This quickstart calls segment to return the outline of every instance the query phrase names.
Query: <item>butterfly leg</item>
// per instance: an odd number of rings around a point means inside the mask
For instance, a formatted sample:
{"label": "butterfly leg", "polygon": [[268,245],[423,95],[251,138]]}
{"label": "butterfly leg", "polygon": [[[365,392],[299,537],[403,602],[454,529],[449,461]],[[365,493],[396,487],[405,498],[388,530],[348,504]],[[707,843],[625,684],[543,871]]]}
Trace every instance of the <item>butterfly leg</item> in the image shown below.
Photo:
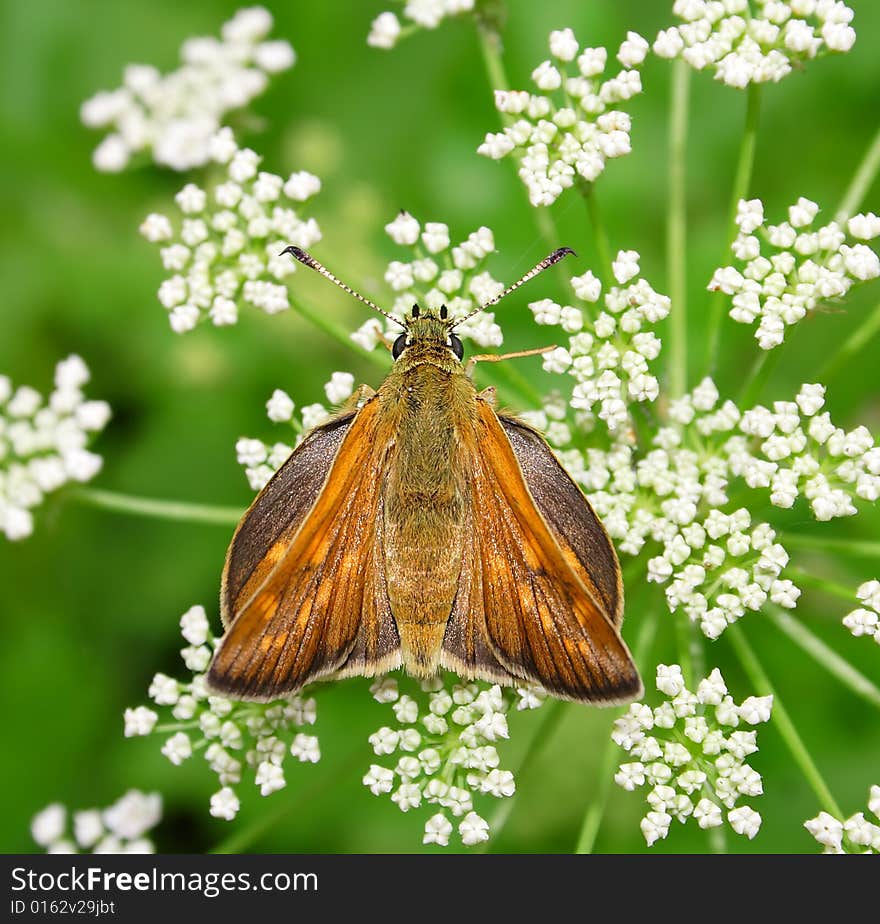
{"label": "butterfly leg", "polygon": [[343,406],[343,411],[347,411],[356,410],[362,406],[365,401],[373,397],[377,392],[367,384],[361,384],[355,390],[349,398],[345,402]]}
{"label": "butterfly leg", "polygon": [[528,350],[502,354],[480,354],[469,357],[465,365],[465,373],[470,376],[475,366],[478,362],[498,362],[509,359],[526,357],[536,355],[545,354],[557,348],[554,344],[550,346]]}

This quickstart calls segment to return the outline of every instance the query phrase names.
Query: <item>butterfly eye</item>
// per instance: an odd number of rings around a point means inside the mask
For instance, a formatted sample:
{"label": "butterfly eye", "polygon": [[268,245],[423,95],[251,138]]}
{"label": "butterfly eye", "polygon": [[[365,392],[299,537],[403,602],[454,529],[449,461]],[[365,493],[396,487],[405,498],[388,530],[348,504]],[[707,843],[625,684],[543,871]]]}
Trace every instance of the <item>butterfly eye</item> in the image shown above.
{"label": "butterfly eye", "polygon": [[448,347],[449,346],[460,361],[463,359],[464,350],[462,342],[455,334],[450,334]]}
{"label": "butterfly eye", "polygon": [[407,334],[404,333],[397,337],[392,346],[392,356],[394,360],[398,359],[406,347],[407,343]]}

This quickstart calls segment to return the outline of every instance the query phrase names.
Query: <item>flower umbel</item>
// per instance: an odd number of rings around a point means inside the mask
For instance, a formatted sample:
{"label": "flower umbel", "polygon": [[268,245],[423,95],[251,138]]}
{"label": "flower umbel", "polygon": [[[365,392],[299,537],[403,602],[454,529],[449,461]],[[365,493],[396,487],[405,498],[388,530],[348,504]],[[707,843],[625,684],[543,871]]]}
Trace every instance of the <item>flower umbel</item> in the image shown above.
{"label": "flower umbel", "polygon": [[654,53],[663,58],[681,57],[696,70],[712,68],[716,79],[734,88],[742,88],[754,83],[777,82],[812,59],[828,53],[850,51],[857,35],[850,24],[854,11],[838,0],[703,0],[675,0],[672,13],[684,22],[660,32],[652,45]]}
{"label": "flower umbel", "polygon": [[[155,852],[155,846],[146,834],[160,822],[162,811],[162,799],[158,793],[147,794],[136,790],[131,790],[106,809],[89,809],[76,812],[69,819],[67,809],[58,803],[47,806],[34,817],[30,825],[33,840],[51,854],[91,853],[96,854],[150,854]],[[72,820],[72,832],[68,827]]]}
{"label": "flower umbel", "polygon": [[281,176],[259,170],[261,157],[250,149],[239,149],[229,129],[223,129],[210,140],[210,157],[225,167],[226,177],[206,190],[190,182],[175,197],[181,216],[173,220],[159,213],[149,214],[139,228],[146,240],[161,245],[160,254],[164,268],[169,274],[158,290],[158,299],[169,314],[169,323],[176,334],[189,331],[206,318],[217,327],[236,324],[240,305],[245,304],[273,315],[290,307],[285,279],[296,271],[296,261],[278,254],[290,242],[305,249],[320,240],[321,234],[315,219],[300,217],[301,204],[320,191],[320,179],[303,171],[294,173],[285,181]]}
{"label": "flower umbel", "polygon": [[47,400],[31,386],[14,387],[8,376],[0,376],[0,531],[10,540],[21,540],[33,532],[33,509],[40,505],[46,496],[70,482],[88,483],[102,468],[102,458],[86,449],[90,442],[106,426],[111,414],[109,405],[105,401],[86,400],[82,390],[91,377],[87,366],[79,356],[72,355],[56,364],[53,390]]}
{"label": "flower umbel", "polygon": [[579,177],[588,182],[594,182],[604,170],[607,160],[630,153],[630,116],[618,107],[642,91],[638,68],[644,59],[649,44],[637,34],[631,31],[616,55],[624,69],[613,77],[603,78],[607,61],[607,50],[601,47],[581,49],[572,29],[550,33],[549,43],[551,58],[541,63],[531,74],[538,92],[495,90],[495,106],[508,123],[502,133],[488,133],[477,153],[498,160],[513,154],[519,165],[519,175],[527,188],[533,206],[549,206]]}
{"label": "flower umbel", "polygon": [[720,671],[716,668],[698,685],[695,693],[686,688],[680,665],[659,665],[657,669],[656,687],[667,699],[654,709],[643,703],[632,704],[626,714],[615,722],[611,738],[636,760],[621,765],[614,781],[629,792],[647,786],[649,808],[640,825],[648,846],[667,837],[673,818],[684,824],[691,815],[702,829],[721,826],[725,818],[734,832],[752,839],[761,827],[761,816],[749,806],[737,804],[741,798],[755,798],[763,793],[762,777],[744,759],[758,750],[755,731],[743,728],[769,721],[773,697],[748,697],[738,706],[730,696]]}
{"label": "flower umbel", "polygon": [[843,619],[843,625],[856,637],[866,636],[871,637],[880,646],[880,581],[875,579],[861,584],[856,592],[857,599],[862,603],[862,607],[849,612]]}
{"label": "flower umbel", "polygon": [[382,13],[373,20],[367,39],[367,44],[373,47],[385,49],[392,49],[400,39],[415,32],[420,28],[427,29],[434,29],[445,19],[473,11],[475,6],[475,0],[406,0],[403,11],[403,16],[406,23],[402,24],[397,15],[388,11]]}
{"label": "flower umbel", "polygon": [[[858,812],[842,822],[827,812],[823,811],[813,818],[805,822],[804,826],[817,842],[822,845],[824,854],[842,854],[846,853],[869,854],[880,853],[880,825],[865,819],[865,812]],[[880,786],[875,785],[870,788],[868,803],[869,812],[880,822]]]}
{"label": "flower umbel", "polygon": [[762,350],[769,350],[783,343],[786,328],[819,310],[822,305],[843,298],[854,285],[880,277],[880,258],[865,242],[880,236],[880,218],[872,213],[854,215],[844,225],[834,220],[816,228],[815,220],[820,208],[816,203],[802,197],[788,209],[788,219],[775,225],[765,225],[763,204],[760,199],[739,200],[736,221],[739,232],[731,247],[738,263],[717,269],[708,285],[709,291],[720,291],[732,297],[731,318],[739,323],[750,324],[758,321],[754,336]]}
{"label": "flower umbel", "polygon": [[273,24],[272,15],[260,6],[241,9],[221,28],[221,38],[201,37],[187,39],[181,48],[181,67],[164,75],[151,65],[129,65],[124,72],[122,88],[99,93],[83,103],[80,118],[88,127],[110,131],[92,154],[95,168],[106,173],[122,171],[136,153],[148,150],[156,163],[181,172],[205,164],[210,160],[210,140],[221,126],[227,111],[241,109],[267,88],[269,76],[292,67],[295,59],[293,48],[286,40],[266,41]]}
{"label": "flower umbel", "polygon": [[489,823],[474,811],[474,798],[485,796],[504,798],[515,794],[515,781],[512,772],[499,768],[500,759],[495,744],[509,736],[507,716],[514,707],[519,710],[538,708],[543,700],[542,692],[530,687],[507,689],[485,683],[455,683],[448,686],[439,680],[421,685],[425,697],[400,694],[396,680],[388,676],[377,679],[370,688],[376,701],[391,705],[394,715],[393,727],[383,726],[368,739],[377,757],[397,757],[393,767],[373,763],[362,781],[374,795],[388,794],[403,812],[429,805],[438,809],[425,823],[423,843],[447,846],[456,824],[463,845],[472,847],[489,839]]}
{"label": "flower umbel", "polygon": [[270,703],[238,702],[213,694],[206,688],[205,675],[219,640],[212,635],[204,608],[194,605],[180,619],[182,634],[188,645],[180,652],[185,664],[194,675],[190,681],[179,681],[161,673],[155,675],[148,692],[155,705],[166,714],[166,721],[159,724],[160,712],[144,706],[127,709],[124,716],[126,737],[154,734],[169,734],[160,750],[173,764],[179,765],[201,750],[205,759],[222,787],[210,799],[210,814],[218,818],[231,821],[241,808],[238,789],[245,775],[253,774],[255,784],[264,797],[285,787],[284,762],[288,754],[301,762],[316,763],[321,759],[318,738],[305,732],[317,720],[315,699],[300,694]]}

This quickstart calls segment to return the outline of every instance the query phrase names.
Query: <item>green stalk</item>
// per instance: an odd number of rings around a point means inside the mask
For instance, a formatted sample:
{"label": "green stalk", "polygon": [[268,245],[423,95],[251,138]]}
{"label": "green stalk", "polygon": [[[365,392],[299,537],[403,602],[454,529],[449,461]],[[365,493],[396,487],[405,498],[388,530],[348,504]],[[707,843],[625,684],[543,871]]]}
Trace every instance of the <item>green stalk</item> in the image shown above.
{"label": "green stalk", "polygon": [[672,308],[670,321],[671,343],[669,387],[671,398],[680,398],[687,391],[686,216],[686,153],[688,122],[690,67],[679,58],[673,66],[670,126],[668,144],[669,168],[669,204],[666,229],[667,273]]}
{"label": "green stalk", "polygon": [[142,497],[91,488],[77,488],[66,495],[75,501],[95,507],[132,515],[173,521],[223,525],[227,526],[237,524],[244,512],[244,508],[218,506]]}
{"label": "green stalk", "polygon": [[298,299],[290,298],[290,304],[294,311],[314,326],[359,356],[387,371],[389,364],[388,355],[384,352],[367,350],[351,340],[350,333],[345,327],[332,319],[329,315],[317,311],[309,307]]}
{"label": "green stalk", "polygon": [[880,709],[880,688],[786,611],[775,606],[766,610],[767,617],[787,636],[815,660],[817,664],[837,679],[858,696],[876,708]]}
{"label": "green stalk", "polygon": [[819,577],[807,571],[796,568],[787,568],[786,572],[797,584],[817,589],[846,600],[855,605],[857,598],[854,591],[851,587]]}
{"label": "green stalk", "polygon": [[[748,89],[745,126],[740,148],[730,204],[725,247],[721,263],[726,263],[729,258],[729,245],[736,235],[737,230],[735,222],[738,201],[747,197],[753,169],[760,109],[761,84],[751,83]],[[709,307],[710,316],[707,337],[707,351],[706,360],[707,374],[712,375],[716,368],[725,295],[720,291],[713,294]]]}
{"label": "green stalk", "polygon": [[781,540],[786,547],[806,549],[814,549],[818,551],[847,553],[868,558],[880,558],[880,541],[866,540],[852,540],[833,537],[824,537],[794,533],[785,533]]}
{"label": "green stalk", "polygon": [[858,210],[866,194],[880,169],[880,129],[878,129],[855,174],[847,190],[835,216],[836,221],[843,223]]}
{"label": "green stalk", "polygon": [[752,367],[741,390],[740,397],[738,403],[740,407],[750,408],[761,394],[770,376],[778,363],[782,351],[778,347],[769,351],[761,350]]}
{"label": "green stalk", "polygon": [[331,772],[322,776],[315,784],[298,793],[291,793],[289,799],[277,803],[267,812],[223,839],[210,850],[208,854],[237,854],[245,852],[250,846],[277,825],[286,819],[298,808],[309,803],[345,778],[363,762],[363,749],[359,746],[347,759]]}
{"label": "green stalk", "polygon": [[772,721],[782,737],[792,756],[818,800],[823,809],[838,818],[844,817],[840,809],[794,725],[782,701],[770,681],[739,625],[733,623],[726,631],[725,635],[729,637],[745,672],[760,695],[773,695]]}
{"label": "green stalk", "polygon": [[[608,736],[599,762],[598,779],[595,796],[589,804],[585,813],[575,849],[575,854],[591,854],[593,850],[607,805],[613,779],[614,766],[618,756],[617,746]],[[650,651],[656,632],[658,620],[657,614],[652,612],[647,615],[641,627],[633,653],[637,666],[645,661]]]}
{"label": "green stalk", "polygon": [[612,260],[610,243],[599,206],[595,190],[595,184],[588,182],[577,176],[576,185],[586,205],[592,231],[599,267],[598,275],[606,291],[613,283]]}
{"label": "green stalk", "polygon": [[850,368],[852,361],[880,330],[880,302],[867,315],[862,322],[850,336],[821,367],[815,379],[825,384],[845,369]]}
{"label": "green stalk", "polygon": [[488,851],[506,825],[514,806],[515,799],[519,791],[523,776],[527,773],[535,759],[540,753],[556,731],[565,714],[565,702],[553,699],[543,707],[544,713],[514,774],[518,781],[516,790],[513,796],[503,799],[489,821],[490,841],[485,842],[480,851],[484,853]]}

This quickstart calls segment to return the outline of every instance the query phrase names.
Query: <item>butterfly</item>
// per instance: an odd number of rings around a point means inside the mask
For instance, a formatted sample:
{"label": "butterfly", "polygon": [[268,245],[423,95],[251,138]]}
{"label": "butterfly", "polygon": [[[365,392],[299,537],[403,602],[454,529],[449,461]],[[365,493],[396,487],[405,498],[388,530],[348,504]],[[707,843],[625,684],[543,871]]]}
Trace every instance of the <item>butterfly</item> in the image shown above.
{"label": "butterfly", "polygon": [[[476,361],[498,356],[473,357],[465,364],[463,343],[454,331],[466,318],[451,319],[445,307],[434,313],[415,306],[403,325],[392,346],[393,367],[376,392],[363,386],[349,405],[305,437],[243,515],[229,546],[222,578],[221,609],[226,631],[208,672],[209,687],[233,698],[267,701],[288,695],[317,679],[378,675],[402,667],[415,678],[428,679],[444,668],[461,677],[507,684],[537,684],[558,698],[591,703],[616,703],[641,695],[642,683],[620,631],[623,614],[623,581],[615,550],[599,518],[537,430],[498,408],[493,389],[477,390],[470,375]],[[291,245],[284,250],[384,315],[380,308],[348,287],[307,253]],[[479,312],[573,251],[563,248],[554,252]]]}

